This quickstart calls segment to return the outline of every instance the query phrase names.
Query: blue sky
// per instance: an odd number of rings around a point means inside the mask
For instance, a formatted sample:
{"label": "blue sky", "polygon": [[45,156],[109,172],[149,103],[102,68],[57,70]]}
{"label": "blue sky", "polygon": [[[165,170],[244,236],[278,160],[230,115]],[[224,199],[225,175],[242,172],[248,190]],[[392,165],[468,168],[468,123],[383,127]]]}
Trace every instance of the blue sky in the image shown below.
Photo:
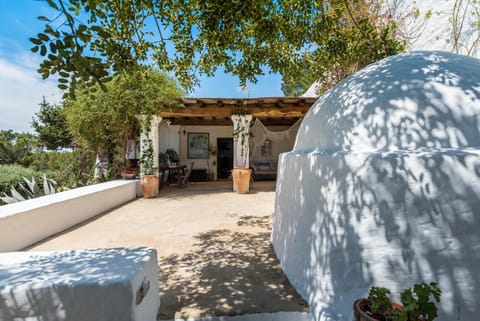
{"label": "blue sky", "polygon": [[[30,124],[34,115],[39,109],[39,105],[44,95],[48,102],[56,103],[60,101],[61,93],[56,87],[56,82],[52,79],[42,80],[40,75],[36,71],[41,61],[41,56],[30,51],[31,46],[28,38],[43,30],[43,24],[36,19],[41,15],[52,17],[54,13],[43,0],[0,0],[0,130],[9,129],[20,132],[27,131],[32,131]],[[283,96],[280,88],[282,79],[277,75],[268,75],[260,77],[256,84],[250,84],[248,93],[240,90],[238,79],[220,72],[211,78],[201,78],[201,85],[188,95],[194,97],[256,97]]]}

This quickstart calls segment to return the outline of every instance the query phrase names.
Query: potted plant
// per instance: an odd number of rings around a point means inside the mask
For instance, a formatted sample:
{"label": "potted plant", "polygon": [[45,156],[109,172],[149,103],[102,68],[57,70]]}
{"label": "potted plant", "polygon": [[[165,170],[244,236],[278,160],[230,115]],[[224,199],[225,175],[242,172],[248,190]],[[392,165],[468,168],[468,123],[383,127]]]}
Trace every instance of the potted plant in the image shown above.
{"label": "potted plant", "polygon": [[251,175],[251,169],[246,166],[248,153],[248,148],[249,138],[251,135],[249,125],[250,120],[243,114],[241,114],[232,116],[232,120],[238,117],[234,123],[233,137],[235,142],[240,144],[240,148],[241,166],[236,165],[232,170],[232,176],[233,180],[234,188],[237,193],[243,194],[248,192],[250,183]]}
{"label": "potted plant", "polygon": [[437,307],[431,300],[432,297],[436,303],[440,302],[441,291],[438,287],[436,283],[432,282],[430,284],[424,283],[416,284],[411,288],[405,290],[400,294],[402,305],[396,303],[391,301],[388,296],[390,292],[387,288],[379,287],[373,287],[371,288],[367,299],[363,298],[356,300],[354,304],[354,321],[429,321],[434,320],[437,316]]}
{"label": "potted plant", "polygon": [[156,174],[157,169],[154,165],[154,156],[153,145],[151,139],[147,138],[143,140],[143,150],[140,161],[141,165],[142,173],[141,184],[144,194],[144,198],[151,198],[156,196],[158,190],[159,180]]}

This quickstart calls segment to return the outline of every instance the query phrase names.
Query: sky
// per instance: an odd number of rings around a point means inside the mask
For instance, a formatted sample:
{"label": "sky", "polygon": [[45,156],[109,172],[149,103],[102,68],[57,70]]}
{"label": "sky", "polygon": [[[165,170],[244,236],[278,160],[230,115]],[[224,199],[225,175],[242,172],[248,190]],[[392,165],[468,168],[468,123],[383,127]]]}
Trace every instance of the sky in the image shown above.
{"label": "sky", "polygon": [[[0,0],[0,130],[6,130],[11,129],[17,132],[33,132],[31,125],[32,119],[39,110],[39,105],[44,96],[49,103],[56,104],[60,102],[62,94],[57,88],[56,79],[49,79],[43,80],[37,72],[41,59],[39,55],[31,52],[29,38],[35,35],[43,30],[43,23],[36,18],[41,15],[52,17],[54,13],[43,0]],[[281,89],[281,78],[277,75],[268,75],[260,77],[257,83],[248,85],[248,92],[240,90],[238,78],[219,72],[213,77],[209,78],[205,77],[201,78],[200,87],[195,88],[193,92],[188,94],[189,97],[223,97],[227,98],[254,97],[283,96]]]}

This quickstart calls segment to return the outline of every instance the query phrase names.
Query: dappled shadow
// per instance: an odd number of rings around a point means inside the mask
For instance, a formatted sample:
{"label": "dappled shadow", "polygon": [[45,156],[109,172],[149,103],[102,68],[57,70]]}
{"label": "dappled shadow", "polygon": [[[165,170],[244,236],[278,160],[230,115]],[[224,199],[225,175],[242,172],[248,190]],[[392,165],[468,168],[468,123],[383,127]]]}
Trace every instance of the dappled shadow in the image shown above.
{"label": "dappled shadow", "polygon": [[[479,313],[480,281],[478,270],[480,263],[480,209],[480,83],[478,62],[475,66],[438,53],[426,54],[424,67],[417,67],[406,62],[398,69],[401,58],[397,57],[382,62],[348,79],[321,99],[319,105],[313,107],[302,124],[294,151],[282,155],[277,186],[277,202],[274,216],[272,241],[283,267],[292,283],[309,302],[317,320],[332,316],[342,320],[351,320],[353,299],[366,295],[371,285],[390,287],[396,296],[400,290],[422,281],[438,281],[443,293],[439,320],[474,320]],[[389,70],[389,64],[397,64],[397,69]]]}
{"label": "dappled shadow", "polygon": [[271,216],[263,216],[261,217],[249,215],[244,215],[246,216],[241,216],[239,221],[237,223],[238,226],[244,226],[259,227],[265,229],[271,230]]}
{"label": "dappled shadow", "polygon": [[263,232],[251,233],[247,231],[214,230],[195,236],[198,242],[194,245],[194,249],[185,255],[173,255],[159,260],[159,274],[161,297],[161,304],[158,319],[171,319],[175,317],[195,317],[217,315],[234,315],[250,313],[289,311],[308,311],[306,304],[291,286],[282,272],[271,246],[269,229],[270,221],[269,217],[260,218],[252,216],[244,216],[239,220],[238,225],[261,227]]}
{"label": "dappled shadow", "polygon": [[[2,263],[0,267],[0,320],[7,321],[30,319],[50,321],[57,320],[70,320],[103,318],[107,317],[112,320],[130,320],[133,308],[132,278],[137,271],[144,269],[145,261],[157,259],[152,250],[145,248],[122,249],[112,249],[69,251],[52,252],[51,254],[37,254],[33,252],[27,255],[22,252],[2,254]],[[157,287],[152,284],[152,291],[156,291]]]}
{"label": "dappled shadow", "polygon": [[[159,193],[158,198],[175,199],[192,196],[225,193],[232,193],[233,189],[233,183],[229,180],[222,180],[224,181],[204,182],[194,182],[190,185],[188,185],[184,188],[180,188],[176,185],[167,186],[160,190]],[[260,182],[254,182],[250,190],[249,194],[255,194],[259,192],[269,192],[275,190],[275,183],[276,182],[271,181]]]}

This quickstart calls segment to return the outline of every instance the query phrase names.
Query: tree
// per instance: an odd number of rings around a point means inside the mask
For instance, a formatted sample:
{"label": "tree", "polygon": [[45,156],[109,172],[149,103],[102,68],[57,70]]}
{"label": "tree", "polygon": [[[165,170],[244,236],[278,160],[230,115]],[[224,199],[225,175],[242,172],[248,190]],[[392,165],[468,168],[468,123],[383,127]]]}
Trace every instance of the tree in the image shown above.
{"label": "tree", "polygon": [[49,103],[44,98],[40,104],[40,111],[35,114],[37,118],[32,120],[32,126],[37,133],[39,143],[47,148],[51,150],[56,150],[62,148],[69,147],[72,141],[72,137],[69,132],[67,127],[66,118],[63,110],[61,106],[56,106]]}
{"label": "tree", "polygon": [[[96,83],[101,85],[109,78],[111,69],[116,75],[153,62],[163,71],[174,72],[181,85],[188,89],[197,84],[199,74],[213,75],[218,67],[224,67],[225,71],[239,76],[241,85],[246,85],[247,81],[256,82],[256,75],[261,75],[264,68],[281,75],[287,82],[299,76],[305,65],[314,65],[318,78],[325,80],[338,72],[338,64],[346,62],[350,65],[344,70],[350,70],[355,64],[351,61],[358,58],[362,63],[384,56],[401,45],[393,42],[394,24],[386,29],[370,21],[357,20],[353,14],[357,8],[378,1],[344,0],[318,1],[270,0],[223,1],[219,0],[169,0],[157,1],[135,0],[126,1],[78,0],[47,0],[48,4],[60,13],[57,18],[39,17],[45,24],[44,31],[31,38],[32,50],[45,57],[38,70],[45,78],[58,73],[60,89],[69,89],[73,95],[79,81],[92,85]],[[371,41],[381,40],[387,36],[392,42],[371,46]],[[357,45],[363,36],[366,40]],[[316,66],[327,63],[324,67]]]}
{"label": "tree", "polygon": [[349,75],[369,64],[400,52],[404,50],[404,42],[396,38],[397,26],[394,20],[385,13],[380,1],[342,1],[336,4],[336,10],[328,10],[323,17],[323,23],[330,32],[318,35],[317,42],[322,45],[303,54],[296,65],[297,71],[286,73],[283,77],[282,91],[287,95],[299,95],[305,92],[313,83],[317,82],[317,94],[324,92]]}
{"label": "tree", "polygon": [[37,145],[36,137],[32,134],[28,133],[18,133],[11,130],[0,130],[0,165],[13,164],[19,164],[25,166],[29,166],[29,161],[28,157],[34,152],[34,149]]}
{"label": "tree", "polygon": [[111,81],[105,84],[108,90],[104,92],[98,88],[93,92],[87,90],[79,91],[75,99],[68,99],[64,102],[68,126],[76,141],[86,148],[96,151],[107,151],[108,155],[113,155],[116,150],[118,155],[124,155],[127,141],[138,136],[144,121],[148,123],[149,119],[163,108],[177,106],[179,97],[183,94],[174,81],[163,73],[148,68],[129,74],[119,74]]}

